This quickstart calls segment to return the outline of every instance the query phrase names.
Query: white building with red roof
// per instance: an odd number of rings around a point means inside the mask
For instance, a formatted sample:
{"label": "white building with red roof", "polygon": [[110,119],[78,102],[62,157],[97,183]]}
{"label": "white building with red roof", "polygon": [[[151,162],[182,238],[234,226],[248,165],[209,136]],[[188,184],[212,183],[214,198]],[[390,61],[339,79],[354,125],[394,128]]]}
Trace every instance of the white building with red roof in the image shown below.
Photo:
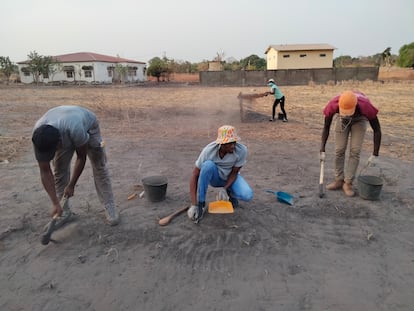
{"label": "white building with red roof", "polygon": [[[110,56],[87,52],[76,53],[53,56],[57,62],[49,73],[45,73],[40,76],[38,82],[49,83],[61,82],[101,84],[108,84],[118,82],[136,83],[146,81],[146,63],[138,61],[117,57]],[[34,78],[28,67],[29,61],[18,62],[19,71],[21,82],[27,84],[35,82]]]}

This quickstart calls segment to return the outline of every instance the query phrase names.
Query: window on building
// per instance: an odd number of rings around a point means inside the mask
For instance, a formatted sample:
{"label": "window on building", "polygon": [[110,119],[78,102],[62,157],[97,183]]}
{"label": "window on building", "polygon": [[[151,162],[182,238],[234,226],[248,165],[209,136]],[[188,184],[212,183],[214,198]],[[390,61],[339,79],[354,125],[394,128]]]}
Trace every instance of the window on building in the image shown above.
{"label": "window on building", "polygon": [[21,68],[22,73],[23,71],[24,76],[30,76],[31,73],[30,72],[29,68],[25,67]]}
{"label": "window on building", "polygon": [[307,54],[300,54],[301,59],[302,58],[307,56]]}
{"label": "window on building", "polygon": [[320,57],[326,57],[326,54],[322,53],[324,54],[319,54]]}
{"label": "window on building", "polygon": [[111,66],[108,66],[107,69],[108,77],[113,77],[113,71],[115,67]]}
{"label": "window on building", "polygon": [[91,78],[92,76],[92,71],[90,70],[85,70],[84,73],[86,78]]}
{"label": "window on building", "polygon": [[291,56],[289,54],[285,54],[284,56],[283,54],[283,58],[289,58]]}
{"label": "window on building", "polygon": [[136,77],[137,75],[137,73],[138,67],[134,66],[127,66],[128,72],[128,76],[132,77]]}
{"label": "window on building", "polygon": [[75,72],[71,71],[66,71],[66,77],[69,78],[73,78],[73,73]]}
{"label": "window on building", "polygon": [[46,72],[44,73],[43,74],[43,78],[45,79],[49,79],[49,74],[50,73]]}

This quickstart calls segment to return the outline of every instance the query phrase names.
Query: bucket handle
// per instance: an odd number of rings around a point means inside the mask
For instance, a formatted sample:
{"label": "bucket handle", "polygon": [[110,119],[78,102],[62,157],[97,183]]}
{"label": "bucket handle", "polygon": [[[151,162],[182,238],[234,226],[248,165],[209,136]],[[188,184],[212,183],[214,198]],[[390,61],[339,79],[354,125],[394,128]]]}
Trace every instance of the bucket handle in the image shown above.
{"label": "bucket handle", "polygon": [[[369,163],[365,163],[367,164],[360,170],[358,177],[361,176],[362,172],[366,170],[369,166]],[[381,167],[379,167],[379,176],[377,177],[383,178],[384,176],[383,172]]]}

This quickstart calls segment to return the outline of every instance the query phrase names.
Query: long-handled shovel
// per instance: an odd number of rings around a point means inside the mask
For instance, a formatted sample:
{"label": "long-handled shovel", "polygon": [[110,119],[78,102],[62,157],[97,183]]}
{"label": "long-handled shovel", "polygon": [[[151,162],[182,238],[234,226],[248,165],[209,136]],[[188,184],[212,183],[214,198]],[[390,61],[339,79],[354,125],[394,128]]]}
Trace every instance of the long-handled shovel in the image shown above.
{"label": "long-handled shovel", "polygon": [[319,187],[319,196],[320,198],[324,197],[325,190],[324,189],[324,160],[320,160],[320,170]]}

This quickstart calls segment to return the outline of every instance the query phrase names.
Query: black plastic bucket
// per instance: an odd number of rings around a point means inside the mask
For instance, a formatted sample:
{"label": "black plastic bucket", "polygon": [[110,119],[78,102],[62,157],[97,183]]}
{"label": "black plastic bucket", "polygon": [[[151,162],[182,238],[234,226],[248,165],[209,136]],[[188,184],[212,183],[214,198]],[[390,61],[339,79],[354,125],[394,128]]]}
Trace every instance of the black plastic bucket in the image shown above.
{"label": "black plastic bucket", "polygon": [[380,196],[383,184],[383,182],[382,178],[375,176],[371,176],[367,175],[363,176],[360,175],[358,178],[358,186],[359,196],[364,199],[369,200],[378,200]]}
{"label": "black plastic bucket", "polygon": [[168,181],[166,177],[164,176],[150,176],[142,179],[143,187],[144,185],[145,196],[149,201],[154,202],[159,202],[164,200],[166,196],[166,193]]}

